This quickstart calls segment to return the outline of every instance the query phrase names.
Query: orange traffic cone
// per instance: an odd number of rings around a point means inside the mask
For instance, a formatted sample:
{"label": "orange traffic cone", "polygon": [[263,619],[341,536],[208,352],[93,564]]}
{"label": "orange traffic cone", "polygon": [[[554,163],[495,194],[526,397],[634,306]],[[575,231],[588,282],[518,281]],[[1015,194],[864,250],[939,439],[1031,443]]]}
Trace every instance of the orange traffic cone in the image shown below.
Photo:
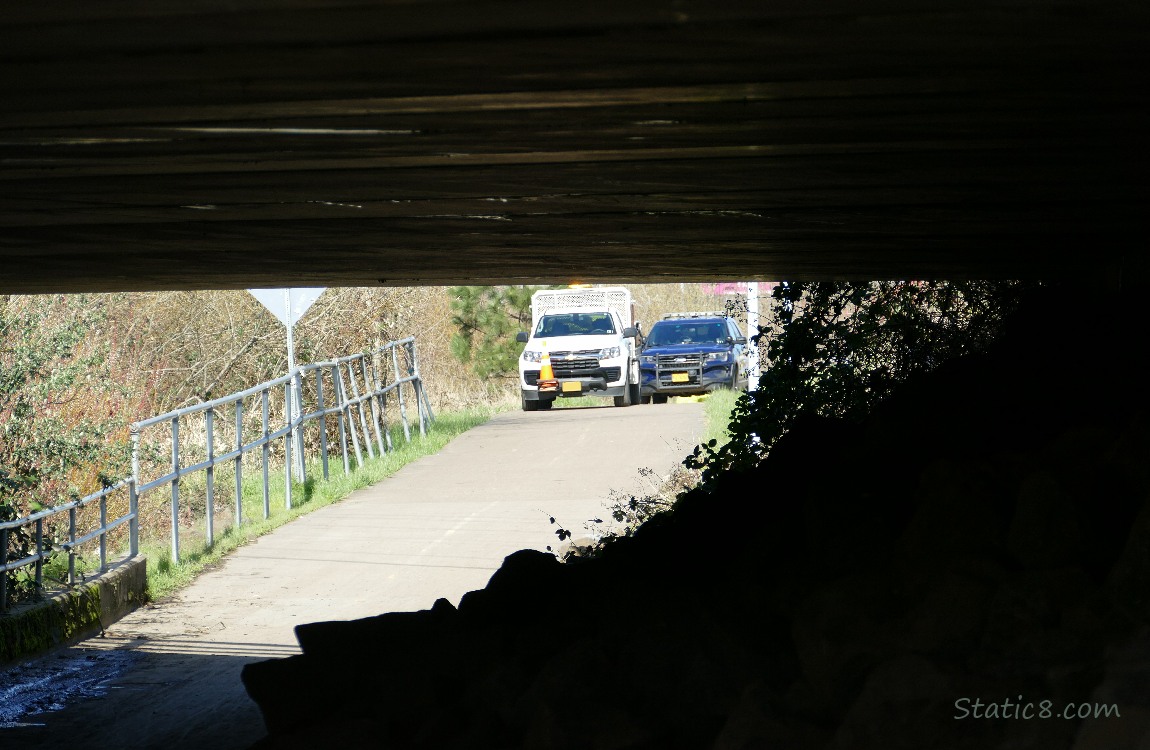
{"label": "orange traffic cone", "polygon": [[546,392],[558,390],[559,385],[554,373],[545,343],[544,345],[541,362],[541,367],[538,380],[538,390],[541,392]]}

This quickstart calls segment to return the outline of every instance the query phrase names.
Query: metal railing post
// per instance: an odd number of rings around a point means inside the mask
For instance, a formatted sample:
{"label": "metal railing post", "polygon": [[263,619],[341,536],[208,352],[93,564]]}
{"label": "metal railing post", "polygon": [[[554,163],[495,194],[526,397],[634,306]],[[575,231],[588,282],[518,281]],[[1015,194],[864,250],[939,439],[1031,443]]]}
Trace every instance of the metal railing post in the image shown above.
{"label": "metal railing post", "polygon": [[138,554],[139,548],[139,537],[138,492],[137,490],[138,476],[135,471],[129,482],[129,557],[134,557]]}
{"label": "metal railing post", "polygon": [[269,461],[269,454],[270,448],[269,441],[269,389],[265,389],[261,392],[262,410],[262,462],[263,500],[264,520],[268,519],[270,515]]}
{"label": "metal railing post", "polygon": [[409,365],[409,373],[414,379],[412,382],[413,391],[416,402],[420,433],[421,437],[426,436],[426,421],[421,393],[421,381],[419,377],[418,368],[415,352],[415,342],[412,341],[407,344],[407,349]]}
{"label": "metal railing post", "polygon": [[[361,396],[355,371],[354,365],[350,362],[348,364],[348,374],[352,389],[352,395],[357,404],[360,425],[362,432],[364,445],[366,446],[369,459],[375,457],[373,444],[370,432],[367,425],[366,416],[366,409],[360,397]],[[366,381],[364,386],[367,387]]]}
{"label": "metal railing post", "polygon": [[100,496],[100,506],[99,510],[100,516],[100,524],[102,532],[99,537],[100,573],[106,572],[107,568],[107,502],[106,495]]}
{"label": "metal railing post", "polygon": [[76,581],[75,564],[76,555],[74,546],[76,537],[76,530],[77,522],[76,509],[74,506],[69,509],[69,539],[68,554],[69,558],[68,567],[68,579],[69,585],[74,586]]}
{"label": "metal railing post", "polygon": [[356,429],[351,403],[348,397],[347,389],[343,382],[343,373],[342,366],[338,366],[339,380],[339,385],[341,393],[341,408],[345,410],[346,414],[346,426],[351,435],[353,445],[357,461],[357,466],[363,466],[363,457]]}
{"label": "metal railing post", "polygon": [[133,516],[129,525],[129,535],[130,553],[133,557],[138,554],[139,535],[138,496],[138,486],[140,474],[139,451],[140,436],[139,428],[133,425],[130,432],[131,448],[132,481],[130,499],[130,511]]}
{"label": "metal railing post", "polygon": [[[419,391],[422,397],[429,425],[435,421],[434,413],[431,407],[429,399],[419,371],[418,364],[415,365],[415,373],[418,379]],[[413,340],[412,347],[413,358],[415,358],[415,343]],[[418,362],[417,357],[415,362]]]}
{"label": "metal railing post", "polygon": [[[398,398],[401,418],[404,430],[405,441],[410,442],[411,436],[410,431],[403,394],[402,385],[396,388]],[[394,345],[391,349],[392,359],[396,383],[402,379],[398,363],[398,358]]]}
{"label": "metal railing post", "polygon": [[383,353],[384,349],[378,349],[374,358],[374,368],[378,375],[379,379],[379,399],[380,409],[382,416],[382,427],[385,440],[388,451],[394,451],[394,446],[388,422],[387,411],[387,370],[379,364],[383,358]]}
{"label": "metal railing post", "polygon": [[179,564],[179,520],[178,516],[179,508],[179,416],[171,418],[172,452],[172,469],[173,477],[171,483],[171,515],[172,533],[171,543],[172,563]]}
{"label": "metal railing post", "polygon": [[[43,589],[43,519],[37,519],[36,524],[36,552],[37,558],[34,571],[36,593],[39,594]],[[6,545],[2,545],[4,546],[6,551]]]}
{"label": "metal railing post", "polygon": [[214,428],[214,409],[206,409],[205,414],[205,433],[207,460],[208,464],[206,468],[206,495],[205,522],[206,544],[210,548],[214,543]]}
{"label": "metal railing post", "polygon": [[387,453],[380,428],[378,403],[376,397],[378,390],[373,367],[370,375],[366,356],[365,354],[360,360],[361,368],[367,397],[370,404],[373,424],[380,455]]}
{"label": "metal railing post", "polygon": [[8,553],[9,531],[6,527],[0,530],[0,614],[6,613],[8,609],[8,594],[7,587],[8,571],[2,569],[7,565],[8,557]]}
{"label": "metal railing post", "polygon": [[290,381],[284,384],[285,390],[285,418],[287,431],[284,435],[285,471],[285,508],[290,510],[292,506],[293,459],[292,450],[292,441],[293,437],[291,407],[291,385]]}
{"label": "metal railing post", "polygon": [[326,428],[327,415],[325,413],[324,393],[322,379],[323,369],[318,367],[314,371],[316,376],[317,398],[317,410],[319,414],[320,449],[323,476],[325,481],[330,480],[329,469],[328,442]]}
{"label": "metal railing post", "polygon": [[237,529],[243,522],[243,511],[242,498],[243,492],[242,479],[243,437],[242,423],[243,417],[243,406],[242,399],[237,399],[234,403],[235,445],[237,455],[234,461],[234,490],[235,488],[233,526]]}
{"label": "metal railing post", "polygon": [[331,374],[333,382],[333,389],[337,407],[337,423],[342,453],[344,471],[345,475],[350,474],[350,465],[347,440],[347,432],[344,413],[344,406],[346,402],[339,373],[339,367],[337,363],[331,367]]}
{"label": "metal railing post", "polygon": [[[304,426],[302,418],[304,411],[303,406],[302,383],[303,376],[302,371],[297,369],[291,380],[289,385],[294,388],[295,406],[293,417],[293,424],[296,435],[296,451],[297,477],[300,482],[306,484],[307,479]],[[299,424],[294,424],[298,418]]]}

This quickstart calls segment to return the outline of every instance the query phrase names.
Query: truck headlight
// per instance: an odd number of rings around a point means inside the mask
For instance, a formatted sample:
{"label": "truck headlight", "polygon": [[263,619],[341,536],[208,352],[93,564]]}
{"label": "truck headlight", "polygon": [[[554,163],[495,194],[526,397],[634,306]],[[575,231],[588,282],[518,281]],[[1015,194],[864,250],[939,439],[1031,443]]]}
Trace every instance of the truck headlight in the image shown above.
{"label": "truck headlight", "polygon": [[540,351],[525,349],[522,355],[522,359],[526,362],[537,363],[541,362],[542,358],[542,351]]}
{"label": "truck headlight", "polygon": [[714,352],[706,354],[706,363],[725,363],[729,361],[729,353],[724,351]]}
{"label": "truck headlight", "polygon": [[641,355],[640,358],[640,363],[643,365],[648,365],[653,366],[656,364],[656,360],[655,356],[651,355]]}
{"label": "truck headlight", "polygon": [[600,359],[611,359],[620,356],[621,348],[617,346],[604,349],[599,354]]}

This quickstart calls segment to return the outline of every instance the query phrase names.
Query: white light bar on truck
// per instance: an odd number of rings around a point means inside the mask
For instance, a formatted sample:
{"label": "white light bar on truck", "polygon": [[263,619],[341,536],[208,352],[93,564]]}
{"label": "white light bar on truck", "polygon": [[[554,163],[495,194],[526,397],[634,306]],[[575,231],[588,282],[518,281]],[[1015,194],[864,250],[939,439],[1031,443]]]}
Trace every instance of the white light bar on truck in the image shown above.
{"label": "white light bar on truck", "polygon": [[712,317],[725,318],[727,313],[720,311],[696,311],[692,312],[670,313],[663,315],[662,320],[675,319],[698,318],[707,318]]}

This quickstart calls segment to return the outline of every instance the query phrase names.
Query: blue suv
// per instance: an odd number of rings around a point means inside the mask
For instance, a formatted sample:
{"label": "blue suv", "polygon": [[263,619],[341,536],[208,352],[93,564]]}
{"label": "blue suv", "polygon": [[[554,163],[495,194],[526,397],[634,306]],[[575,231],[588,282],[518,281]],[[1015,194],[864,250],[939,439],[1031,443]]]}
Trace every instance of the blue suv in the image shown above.
{"label": "blue suv", "polygon": [[654,324],[646,336],[645,347],[640,354],[640,395],[643,403],[665,403],[671,395],[698,395],[722,388],[738,389],[746,387],[754,348],[748,347],[746,338],[735,320],[720,312],[670,313]]}

